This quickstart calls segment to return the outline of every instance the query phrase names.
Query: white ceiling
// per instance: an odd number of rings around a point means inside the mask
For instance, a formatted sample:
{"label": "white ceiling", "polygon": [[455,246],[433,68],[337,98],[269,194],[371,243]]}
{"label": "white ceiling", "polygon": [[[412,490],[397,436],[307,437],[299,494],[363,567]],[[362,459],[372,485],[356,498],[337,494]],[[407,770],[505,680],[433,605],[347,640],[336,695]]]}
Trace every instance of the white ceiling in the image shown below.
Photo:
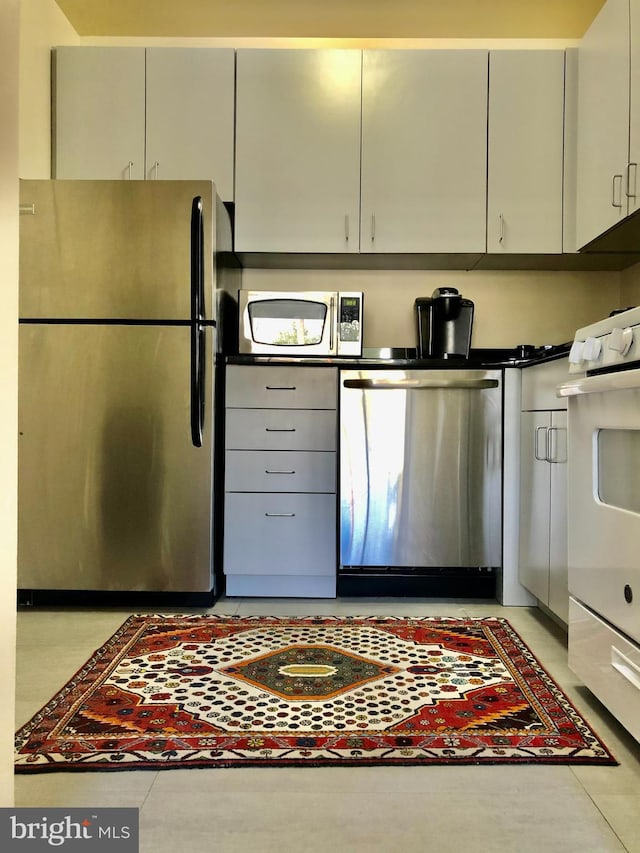
{"label": "white ceiling", "polygon": [[55,0],[80,36],[348,38],[440,38],[553,38],[576,39],[581,37],[603,4],[605,0],[268,0],[121,0]]}

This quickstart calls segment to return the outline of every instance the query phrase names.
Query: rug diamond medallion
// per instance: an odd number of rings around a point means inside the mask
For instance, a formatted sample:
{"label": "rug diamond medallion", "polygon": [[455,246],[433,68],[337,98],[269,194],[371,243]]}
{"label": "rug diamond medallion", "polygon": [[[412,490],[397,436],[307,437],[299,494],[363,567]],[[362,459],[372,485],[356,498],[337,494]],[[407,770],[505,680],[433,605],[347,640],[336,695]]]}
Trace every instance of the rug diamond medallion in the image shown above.
{"label": "rug diamond medallion", "polygon": [[270,652],[242,663],[223,668],[221,672],[286,699],[328,699],[342,694],[366,683],[399,672],[398,668],[384,663],[368,660],[359,655],[348,653],[327,645],[293,645],[275,652]]}
{"label": "rug diamond medallion", "polygon": [[268,765],[500,763],[616,763],[606,748],[504,618],[460,619],[377,617],[252,617],[151,615],[130,617],[46,706],[16,734],[16,772]]}

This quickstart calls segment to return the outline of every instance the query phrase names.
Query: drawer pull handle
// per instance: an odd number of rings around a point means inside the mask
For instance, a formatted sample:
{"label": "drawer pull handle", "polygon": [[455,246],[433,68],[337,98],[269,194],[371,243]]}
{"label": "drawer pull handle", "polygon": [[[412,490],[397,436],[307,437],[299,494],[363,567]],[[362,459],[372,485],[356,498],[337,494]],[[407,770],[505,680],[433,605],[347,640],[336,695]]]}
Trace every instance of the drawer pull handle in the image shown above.
{"label": "drawer pull handle", "polygon": [[295,513],[275,513],[265,512],[265,516],[268,517],[295,517]]}
{"label": "drawer pull handle", "polygon": [[294,428],[265,428],[266,433],[267,432],[294,432],[297,430]]}
{"label": "drawer pull handle", "polygon": [[611,665],[627,680],[635,687],[640,690],[640,667],[632,661],[625,655],[612,645],[611,650]]}
{"label": "drawer pull handle", "polygon": [[293,391],[297,390],[295,386],[265,386],[265,390],[289,391]]}
{"label": "drawer pull handle", "polygon": [[274,474],[293,475],[296,473],[295,470],[285,471],[281,471],[265,469],[265,474]]}

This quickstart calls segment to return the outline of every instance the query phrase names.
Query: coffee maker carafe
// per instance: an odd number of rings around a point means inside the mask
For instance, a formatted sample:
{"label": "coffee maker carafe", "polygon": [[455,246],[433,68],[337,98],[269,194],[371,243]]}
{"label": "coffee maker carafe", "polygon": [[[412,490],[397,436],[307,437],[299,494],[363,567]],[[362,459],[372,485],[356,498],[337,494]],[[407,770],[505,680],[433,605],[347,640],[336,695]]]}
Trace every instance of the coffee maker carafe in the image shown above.
{"label": "coffee maker carafe", "polygon": [[471,300],[463,298],[454,287],[442,287],[436,289],[430,298],[424,297],[415,300],[415,310],[417,333],[417,358],[456,359],[466,359],[469,355],[472,329],[474,305]]}

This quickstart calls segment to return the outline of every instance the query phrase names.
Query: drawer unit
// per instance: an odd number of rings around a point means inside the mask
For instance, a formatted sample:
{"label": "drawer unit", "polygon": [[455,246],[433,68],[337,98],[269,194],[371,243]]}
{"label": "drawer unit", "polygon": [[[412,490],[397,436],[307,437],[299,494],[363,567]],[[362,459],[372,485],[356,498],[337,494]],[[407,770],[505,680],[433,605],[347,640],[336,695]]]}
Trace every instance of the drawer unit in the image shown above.
{"label": "drawer unit", "polygon": [[[335,537],[317,537],[317,529],[335,529],[335,496],[328,494],[231,493],[226,496],[230,519],[225,527],[225,546],[229,548],[236,562],[235,573],[247,575],[272,575],[276,569],[278,575],[328,576],[335,580]],[[269,553],[269,559],[265,560],[265,553]]]}
{"label": "drawer unit", "polygon": [[337,370],[331,367],[232,365],[227,368],[225,419],[224,569],[227,595],[335,597],[337,558]]}
{"label": "drawer unit", "polygon": [[260,409],[228,409],[226,413],[226,449],[247,450],[303,450],[336,451],[336,410]]}
{"label": "drawer unit", "polygon": [[225,464],[226,490],[232,492],[336,493],[336,459],[334,453],[319,451],[256,451],[227,450]]}
{"label": "drawer unit", "polygon": [[324,409],[335,410],[337,397],[337,370],[333,368],[312,367],[260,366],[230,365],[227,369],[227,381],[226,404],[228,408],[269,408]]}
{"label": "drawer unit", "polygon": [[636,740],[640,741],[640,648],[573,598],[570,598],[569,623],[568,662],[570,668],[630,733]]}

